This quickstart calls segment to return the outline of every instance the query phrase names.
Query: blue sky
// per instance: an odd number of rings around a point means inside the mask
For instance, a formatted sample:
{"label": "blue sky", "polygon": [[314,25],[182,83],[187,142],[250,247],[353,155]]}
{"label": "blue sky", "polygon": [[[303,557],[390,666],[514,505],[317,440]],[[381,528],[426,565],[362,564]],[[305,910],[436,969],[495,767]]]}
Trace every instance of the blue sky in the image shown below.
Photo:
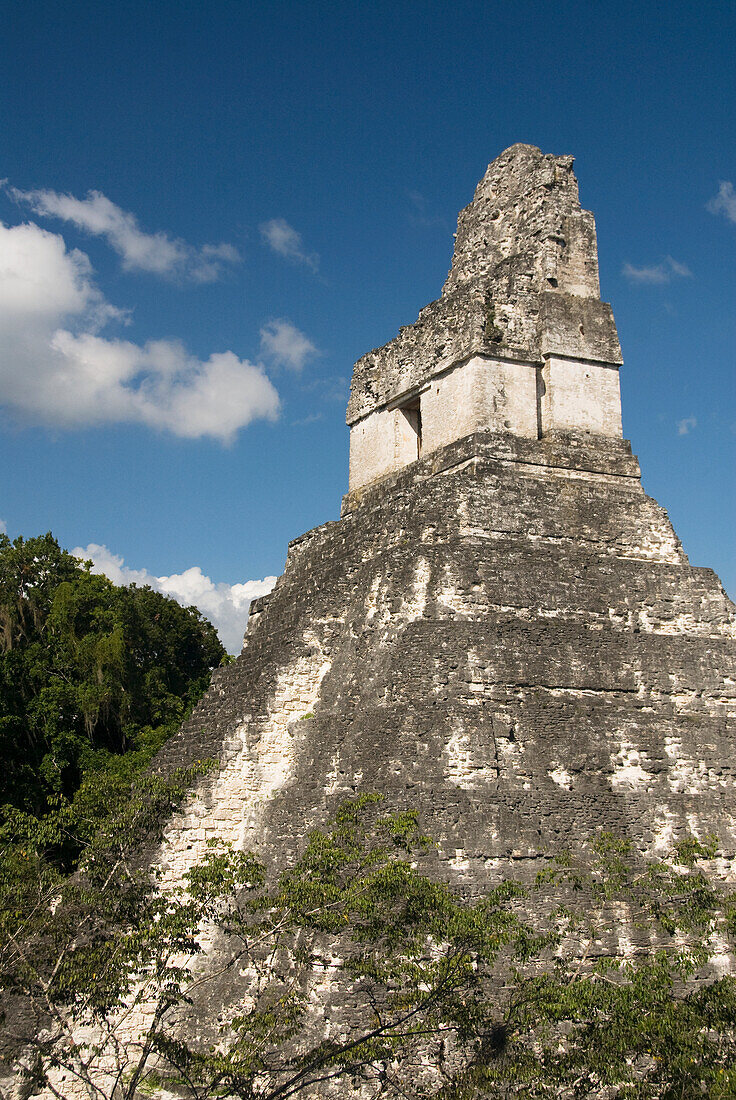
{"label": "blue sky", "polygon": [[367,2],[258,3],[205,2],[46,3],[2,3],[4,33],[0,55],[0,355],[0,516],[11,536],[52,531],[66,548],[90,547],[114,579],[150,580],[210,613],[233,648],[255,583],[281,572],[288,540],[336,515],[347,481],[346,397],[353,360],[391,338],[439,293],[450,262],[456,218],[491,159],[517,140],[575,156],[582,203],[597,216],[603,298],[613,304],[625,360],[622,376],[624,429],[642,463],[646,490],[667,508],[693,564],[714,567],[732,594],[736,591],[734,541],[736,205],[736,8],[733,3]]}

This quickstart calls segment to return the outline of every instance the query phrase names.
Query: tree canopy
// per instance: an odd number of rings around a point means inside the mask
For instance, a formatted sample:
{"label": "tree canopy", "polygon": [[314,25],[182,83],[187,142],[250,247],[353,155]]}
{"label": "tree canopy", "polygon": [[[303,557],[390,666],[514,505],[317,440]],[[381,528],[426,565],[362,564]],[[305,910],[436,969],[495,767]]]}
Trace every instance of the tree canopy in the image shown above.
{"label": "tree canopy", "polygon": [[[421,872],[418,862],[431,846],[414,813],[383,814],[377,796],[347,802],[326,829],[313,831],[298,859],[288,868],[267,868],[256,855],[215,844],[178,886],[162,891],[134,854],[186,790],[186,775],[166,784],[150,778],[86,846],[78,875],[62,879],[49,871],[38,833],[17,849],[13,880],[0,881],[0,988],[9,999],[11,1031],[13,998],[31,1005],[18,1070],[29,1096],[43,1087],[66,1099],[72,1087],[97,1100],[129,1100],[161,1092],[197,1100],[279,1100],[312,1096],[328,1081],[396,1100],[476,1100],[482,1098],[596,1097],[671,1100],[736,1097],[736,984],[718,968],[736,942],[736,906],[733,894],[709,875],[715,846],[690,839],[664,858],[644,858],[628,843],[603,834],[595,837],[581,861],[562,853],[532,886],[504,880],[473,901]],[[235,994],[222,1000],[214,1035],[180,1026],[206,984],[228,977]],[[197,965],[214,932],[223,946],[219,967]],[[130,1040],[130,1021],[140,1012],[138,1039]],[[327,983],[342,993],[321,1002]]]}
{"label": "tree canopy", "polygon": [[38,816],[59,798],[72,799],[86,775],[121,766],[128,770],[141,759],[134,754],[150,755],[179,722],[207,686],[212,669],[225,655],[213,627],[193,608],[186,608],[147,587],[116,586],[60,547],[51,534],[27,539],[0,538],[0,804]]}

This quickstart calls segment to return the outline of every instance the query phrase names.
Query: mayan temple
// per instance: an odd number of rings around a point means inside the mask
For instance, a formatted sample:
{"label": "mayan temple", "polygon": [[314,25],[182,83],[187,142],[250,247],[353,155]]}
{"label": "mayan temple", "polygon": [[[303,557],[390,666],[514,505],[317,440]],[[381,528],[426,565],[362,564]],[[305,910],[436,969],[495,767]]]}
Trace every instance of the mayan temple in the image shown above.
{"label": "mayan temple", "polygon": [[459,219],[452,265],[441,295],[390,343],[363,356],[355,365],[347,417],[350,428],[350,481],[340,520],[317,527],[290,544],[285,570],[272,593],[254,602],[242,655],[219,673],[191,719],[161,754],[164,769],[215,756],[221,764],[172,826],[164,862],[177,874],[200,855],[207,837],[219,836],[281,855],[295,851],[305,833],[354,791],[382,791],[394,806],[416,805],[441,846],[443,874],[482,883],[506,861],[540,865],[547,850],[602,826],[633,836],[642,845],[664,844],[683,827],[701,827],[736,842],[733,750],[736,668],[734,608],[712,570],[691,567],[664,510],[643,492],[638,463],[622,435],[619,380],[621,353],[611,307],[600,299],[594,218],[580,206],[572,156],[545,155],[531,145],[516,144],[493,161]]}
{"label": "mayan temple", "polygon": [[[506,872],[530,875],[563,843],[575,845],[603,826],[655,851],[687,829],[719,834],[726,860],[735,856],[734,725],[736,690],[735,609],[712,570],[691,566],[663,509],[643,492],[638,463],[622,433],[619,376],[622,358],[612,310],[600,297],[594,217],[580,206],[572,156],[549,155],[517,143],[492,162],[459,219],[452,265],[440,297],[386,345],[363,356],[355,365],[347,416],[350,432],[349,486],[340,517],[292,541],[283,573],[271,594],[254,601],[242,654],[219,672],[194,714],[158,757],[162,772],[208,757],[219,760],[172,822],[159,861],[170,882],[203,856],[208,838],[224,838],[282,864],[346,797],[360,791],[383,793],[390,808],[415,807],[440,848],[432,872],[477,890]],[[202,1021],[236,995],[223,980],[209,985]]]}

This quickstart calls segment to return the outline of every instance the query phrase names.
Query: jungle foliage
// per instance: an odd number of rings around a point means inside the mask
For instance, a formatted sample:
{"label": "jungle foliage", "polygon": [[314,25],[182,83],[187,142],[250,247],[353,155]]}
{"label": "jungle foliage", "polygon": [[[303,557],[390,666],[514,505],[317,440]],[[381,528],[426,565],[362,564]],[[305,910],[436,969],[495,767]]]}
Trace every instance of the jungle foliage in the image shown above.
{"label": "jungle foliage", "polygon": [[[467,1100],[484,1097],[718,1098],[736,1097],[736,987],[718,968],[735,941],[735,897],[710,877],[715,846],[688,840],[666,858],[644,859],[626,842],[598,835],[580,861],[561,854],[531,886],[505,881],[473,900],[422,873],[420,864],[434,852],[414,813],[382,814],[379,798],[368,796],[345,804],[327,828],[311,833],[300,856],[287,868],[267,868],[257,856],[214,844],[181,884],[162,889],[136,857],[186,790],[187,775],[167,783],[149,779],[85,847],[78,874],[62,880],[45,857],[38,834],[17,850],[13,881],[0,884],[0,977],[11,1029],[24,1019],[11,1011],[15,999],[28,1007],[25,1036],[17,1033],[27,1095],[44,1086],[63,1098],[73,1079],[96,1100],[130,1100],[159,1092],[200,1100],[222,1097],[261,1100],[313,1095],[320,1084],[340,1081],[343,1090],[372,1085],[377,1096],[406,1100]],[[218,1018],[200,1012],[194,1033],[185,1022],[212,982],[217,990]],[[204,944],[217,932],[220,965],[197,965]],[[340,991],[326,1017],[314,993],[328,981]],[[145,1026],[138,1042],[128,1041],[131,1017],[145,1008]]]}
{"label": "jungle foliage", "polygon": [[116,586],[61,548],[50,533],[40,537],[11,540],[0,534],[0,805],[11,811],[41,817],[51,808],[79,797],[89,811],[94,800],[102,807],[152,755],[207,686],[213,668],[225,654],[212,626],[193,608],[186,608],[147,587]]}

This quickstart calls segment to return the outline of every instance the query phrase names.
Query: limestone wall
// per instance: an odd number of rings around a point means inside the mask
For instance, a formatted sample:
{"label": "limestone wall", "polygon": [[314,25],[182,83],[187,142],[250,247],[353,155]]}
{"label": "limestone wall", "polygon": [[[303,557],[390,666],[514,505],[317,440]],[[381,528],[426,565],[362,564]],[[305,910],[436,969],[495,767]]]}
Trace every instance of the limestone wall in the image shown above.
{"label": "limestone wall", "polygon": [[621,402],[618,367],[583,361],[561,356],[549,356],[541,372],[542,384],[540,391],[540,420],[542,434],[556,430],[579,430],[615,437],[622,436]]}
{"label": "limestone wall", "polygon": [[[581,431],[620,439],[622,432],[619,380],[617,366],[550,355],[539,368],[535,363],[474,355],[431,377],[425,385],[403,397],[413,406],[409,415],[402,405],[379,408],[351,426],[349,491],[353,492],[380,479],[429,454],[478,431],[500,432],[532,440],[554,431]],[[418,418],[412,409],[417,405]]]}

